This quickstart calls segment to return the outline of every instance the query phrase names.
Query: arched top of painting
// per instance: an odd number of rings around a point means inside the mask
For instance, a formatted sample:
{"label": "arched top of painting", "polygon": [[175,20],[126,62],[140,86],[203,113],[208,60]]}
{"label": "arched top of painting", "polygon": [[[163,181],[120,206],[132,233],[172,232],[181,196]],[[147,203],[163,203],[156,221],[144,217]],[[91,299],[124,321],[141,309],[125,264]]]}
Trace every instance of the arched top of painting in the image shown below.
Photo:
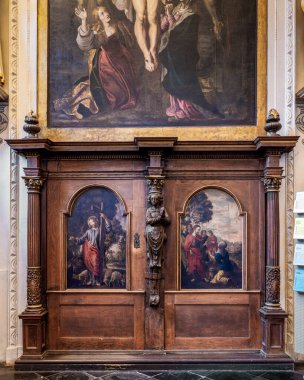
{"label": "arched top of painting", "polygon": [[124,216],[126,216],[128,212],[127,211],[126,205],[124,200],[118,192],[107,186],[103,185],[90,185],[83,187],[73,194],[68,204],[66,215],[67,213],[70,217],[77,206],[81,201],[86,202],[90,202],[85,199],[90,191],[91,195],[91,205],[88,204],[89,209],[93,212],[97,211],[96,201],[101,197],[103,199],[108,201],[101,201],[100,203],[98,212],[107,212],[110,216],[113,212],[113,217],[115,213],[115,206],[114,209],[112,205],[119,204]]}
{"label": "arched top of painting", "polygon": [[[197,198],[197,200],[201,203],[205,203],[207,209],[209,209],[208,205],[212,207],[211,202],[208,198],[208,192],[215,191],[222,192],[226,194],[226,200],[225,200],[227,203],[227,194],[229,199],[231,197],[231,201],[236,204],[239,211],[239,215],[240,215],[244,212],[242,208],[242,206],[238,198],[231,191],[224,187],[220,186],[213,185],[211,186],[207,186],[201,187],[193,192],[188,198],[185,203],[183,209],[183,213],[181,214],[185,215],[190,204],[192,202]],[[206,217],[208,217],[207,214]]]}

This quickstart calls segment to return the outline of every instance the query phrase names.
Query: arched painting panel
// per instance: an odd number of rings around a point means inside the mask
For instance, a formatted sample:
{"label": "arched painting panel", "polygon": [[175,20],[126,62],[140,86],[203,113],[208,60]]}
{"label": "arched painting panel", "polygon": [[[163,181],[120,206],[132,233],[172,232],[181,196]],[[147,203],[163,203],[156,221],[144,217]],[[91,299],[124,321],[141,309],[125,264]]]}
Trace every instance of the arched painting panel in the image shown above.
{"label": "arched painting panel", "polygon": [[71,210],[67,219],[67,288],[86,289],[126,289],[127,275],[127,255],[128,215],[123,201],[114,191],[106,187],[91,187],[85,189],[76,195],[71,203]]}
{"label": "arched painting panel", "polygon": [[225,189],[217,187],[211,187],[198,190],[190,197],[186,203],[184,211],[179,218],[180,232],[179,230],[180,262],[180,289],[204,289],[208,290],[219,289],[241,289],[245,287],[245,270],[244,239],[246,223],[246,214],[242,212],[240,204],[236,198]]}

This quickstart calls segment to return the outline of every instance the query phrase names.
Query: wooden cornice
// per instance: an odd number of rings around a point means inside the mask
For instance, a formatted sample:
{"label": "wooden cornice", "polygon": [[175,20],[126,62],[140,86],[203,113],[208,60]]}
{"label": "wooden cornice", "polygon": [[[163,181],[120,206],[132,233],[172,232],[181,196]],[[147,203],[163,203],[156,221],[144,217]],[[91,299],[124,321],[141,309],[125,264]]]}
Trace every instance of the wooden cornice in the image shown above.
{"label": "wooden cornice", "polygon": [[290,152],[296,145],[298,138],[297,136],[265,136],[258,137],[253,141],[178,141],[177,137],[167,138],[135,138],[133,142],[91,142],[87,141],[81,142],[55,142],[48,139],[10,139],[6,140],[9,146],[16,152],[25,156],[29,156],[35,153],[44,156],[72,153],[76,154],[121,153],[138,153],[143,150],[168,150],[172,153],[202,153],[206,154],[210,153],[225,153],[226,155],[251,154],[259,155],[263,156],[266,151],[275,151],[282,154]]}

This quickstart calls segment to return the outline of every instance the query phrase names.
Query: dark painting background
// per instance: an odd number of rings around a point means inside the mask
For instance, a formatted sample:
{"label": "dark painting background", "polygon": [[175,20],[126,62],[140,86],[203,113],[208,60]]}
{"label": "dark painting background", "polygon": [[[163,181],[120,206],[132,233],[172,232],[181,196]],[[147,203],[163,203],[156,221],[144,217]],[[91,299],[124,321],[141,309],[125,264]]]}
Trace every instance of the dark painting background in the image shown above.
{"label": "dark painting background", "polygon": [[[219,17],[223,21],[222,40],[219,42],[215,39],[211,17],[205,8],[202,1],[199,2],[200,26],[198,47],[200,59],[197,69],[205,94],[209,102],[215,102],[226,118],[192,122],[186,125],[254,125],[256,121],[256,86],[257,18],[257,0],[217,0],[216,4]],[[147,72],[144,68],[143,56],[136,44],[131,51],[133,57],[139,95],[139,104],[134,109],[90,116],[80,121],[69,117],[62,113],[55,113],[53,106],[53,101],[61,96],[78,80],[88,74],[88,54],[81,51],[76,43],[77,29],[80,24],[79,20],[74,14],[76,0],[49,0],[49,59],[48,114],[50,127],[97,127],[178,125],[178,122],[168,122],[165,112],[168,105],[169,97],[160,83],[160,69],[153,73]],[[217,93],[210,91],[210,82],[215,88]]]}

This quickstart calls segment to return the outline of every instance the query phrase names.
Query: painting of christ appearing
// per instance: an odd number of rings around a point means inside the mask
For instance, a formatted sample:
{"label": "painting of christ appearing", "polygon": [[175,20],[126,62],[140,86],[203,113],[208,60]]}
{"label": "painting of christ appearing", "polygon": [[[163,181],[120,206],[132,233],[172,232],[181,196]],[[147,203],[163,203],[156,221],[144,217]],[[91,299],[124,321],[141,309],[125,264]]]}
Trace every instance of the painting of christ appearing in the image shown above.
{"label": "painting of christ appearing", "polygon": [[257,0],[54,0],[49,0],[49,48],[48,107],[49,127],[134,127],[228,125],[256,125],[257,109],[256,91],[257,81]]}
{"label": "painting of christ appearing", "polygon": [[67,255],[67,288],[103,289],[116,288],[126,288],[126,240],[127,236],[126,227],[126,215],[124,206],[115,193],[108,189],[100,187],[87,190],[79,196],[75,203],[71,216],[68,218]]}
{"label": "painting of christ appearing", "polygon": [[213,188],[209,188],[198,192],[192,196],[187,204],[185,212],[180,219],[180,247],[181,289],[237,289],[242,288],[243,266],[242,241],[243,237],[242,219],[238,205],[232,196],[223,190]]}

